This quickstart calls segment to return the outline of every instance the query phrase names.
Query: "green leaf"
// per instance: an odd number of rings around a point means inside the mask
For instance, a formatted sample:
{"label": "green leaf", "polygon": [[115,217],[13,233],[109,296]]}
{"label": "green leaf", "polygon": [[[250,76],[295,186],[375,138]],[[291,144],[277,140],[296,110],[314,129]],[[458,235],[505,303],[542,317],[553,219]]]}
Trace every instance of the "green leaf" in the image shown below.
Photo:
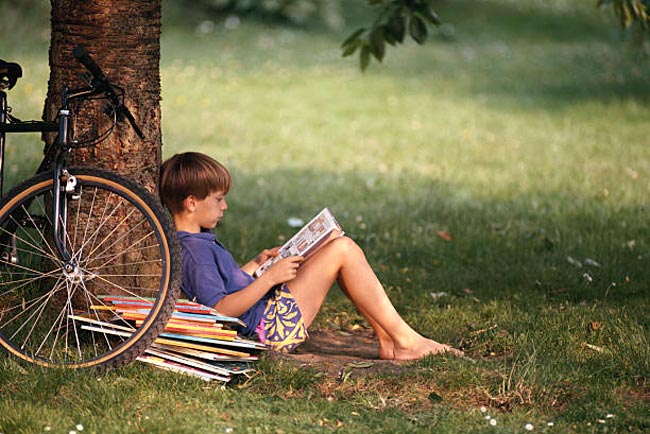
{"label": "green leaf", "polygon": [[381,26],[383,27],[383,31],[384,41],[394,47],[397,42],[397,41],[394,37],[386,27],[387,26]]}
{"label": "green leaf", "polygon": [[627,4],[622,4],[621,7],[622,11],[621,13],[621,17],[623,24],[624,28],[629,28],[632,22],[632,17],[629,9]]}
{"label": "green leaf", "polygon": [[346,57],[351,55],[354,54],[361,44],[361,40],[355,40],[350,43],[345,47],[343,47],[343,50],[342,57]]}
{"label": "green leaf", "polygon": [[442,24],[442,21],[436,12],[430,7],[426,7],[425,10],[425,16],[429,19],[431,23],[437,25],[437,26]]}
{"label": "green leaf", "polygon": [[427,35],[428,31],[425,22],[418,15],[412,15],[409,24],[409,33],[412,38],[419,44],[423,44],[426,40]]}
{"label": "green leaf", "polygon": [[402,14],[401,11],[397,11],[391,18],[387,24],[386,28],[388,33],[394,38],[394,40],[400,43],[403,43],[406,32],[405,18]]}
{"label": "green leaf", "polygon": [[417,8],[416,11],[419,14],[426,20],[433,24],[438,26],[438,25],[442,24],[442,21],[432,7],[427,4],[423,4]]}
{"label": "green leaf", "polygon": [[363,27],[358,29],[346,38],[341,45],[342,49],[348,45],[353,41],[359,37],[362,33],[366,31],[366,28]]}
{"label": "green leaf", "polygon": [[385,54],[385,47],[384,36],[382,27],[374,29],[370,36],[370,52],[380,63],[383,59]]}
{"label": "green leaf", "polygon": [[370,49],[368,45],[364,45],[361,49],[360,54],[360,67],[363,73],[366,70],[370,60]]}

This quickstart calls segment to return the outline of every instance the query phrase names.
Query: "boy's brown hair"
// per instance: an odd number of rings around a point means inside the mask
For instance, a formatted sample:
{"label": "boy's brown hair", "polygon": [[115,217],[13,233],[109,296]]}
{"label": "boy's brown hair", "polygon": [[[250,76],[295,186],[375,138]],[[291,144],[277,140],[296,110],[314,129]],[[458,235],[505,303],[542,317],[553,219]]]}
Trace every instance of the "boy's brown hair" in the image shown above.
{"label": "boy's brown hair", "polygon": [[190,194],[200,200],[205,198],[211,193],[219,191],[227,194],[231,186],[232,178],[227,169],[217,161],[207,155],[195,152],[188,152],[174,155],[162,164],[160,178],[160,195],[162,203],[174,214],[183,212],[183,202]]}

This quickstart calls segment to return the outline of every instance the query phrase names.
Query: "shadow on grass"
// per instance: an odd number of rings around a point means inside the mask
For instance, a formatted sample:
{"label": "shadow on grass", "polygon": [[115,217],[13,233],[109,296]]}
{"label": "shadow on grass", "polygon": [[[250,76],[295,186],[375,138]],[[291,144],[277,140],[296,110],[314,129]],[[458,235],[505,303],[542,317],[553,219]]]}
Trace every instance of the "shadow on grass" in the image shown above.
{"label": "shadow on grass", "polygon": [[[581,197],[562,191],[522,191],[505,200],[481,196],[470,196],[458,187],[411,174],[384,177],[371,186],[363,173],[331,173],[314,170],[286,170],[245,174],[236,169],[237,174],[228,217],[220,224],[220,234],[241,260],[290,236],[295,231],[286,224],[289,217],[298,217],[306,221],[324,206],[330,207],[347,233],[363,247],[371,261],[388,285],[404,286],[405,300],[417,299],[433,287],[460,293],[468,287],[478,296],[493,299],[509,298],[530,294],[551,300],[577,302],[596,301],[633,307],[641,300],[650,301],[645,283],[649,277],[646,263],[650,254],[645,240],[647,211],[644,206],[605,202],[597,198]],[[445,240],[442,232],[448,233],[452,240]],[[258,185],[259,179],[266,179],[265,185]]]}
{"label": "shadow on grass", "polygon": [[[243,258],[278,242],[277,234],[288,237],[296,230],[287,226],[289,216],[306,220],[323,206],[330,207],[347,233],[363,247],[396,307],[416,329],[438,340],[459,345],[480,364],[451,368],[441,365],[438,380],[424,382],[431,392],[433,383],[447,392],[462,390],[463,401],[511,412],[514,408],[535,408],[542,411],[560,411],[593,399],[592,393],[612,394],[612,400],[619,396],[600,385],[615,381],[636,392],[644,390],[643,377],[648,373],[646,328],[650,325],[645,308],[650,300],[647,283],[646,209],[635,205],[610,204],[560,191],[518,191],[505,200],[483,195],[462,195],[458,186],[409,174],[385,177],[369,186],[363,173],[318,171],[280,170],[243,174],[237,169],[229,213],[219,231],[221,240],[236,253],[237,247],[250,247]],[[308,346],[305,352],[294,357],[302,363],[314,363],[334,377],[348,361],[346,357],[369,357],[341,346],[330,337],[318,347]],[[336,307],[326,304],[324,313],[326,328],[344,324],[343,331],[355,323],[351,306],[328,298]],[[426,372],[400,373],[409,382],[427,376]],[[382,380],[372,377],[372,388]]]}

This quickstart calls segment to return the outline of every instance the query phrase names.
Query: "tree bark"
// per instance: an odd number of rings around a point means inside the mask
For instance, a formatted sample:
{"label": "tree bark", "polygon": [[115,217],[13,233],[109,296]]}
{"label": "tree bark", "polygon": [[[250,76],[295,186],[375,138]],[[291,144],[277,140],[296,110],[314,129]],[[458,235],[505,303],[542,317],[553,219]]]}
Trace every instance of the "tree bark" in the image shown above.
{"label": "tree bark", "polygon": [[[125,93],[124,103],[131,112],[144,135],[144,139],[140,138],[126,120],[119,122],[107,139],[94,148],[74,150],[71,159],[72,163],[96,166],[112,170],[132,178],[151,192],[156,192],[161,156],[160,74],[159,70],[160,50],[161,0],[104,0],[90,1],[68,0],[52,0],[51,28],[52,32],[49,57],[50,75],[44,113],[45,119],[53,119],[60,104],[62,86],[79,87],[85,85],[78,75],[86,71],[72,56],[74,46],[82,45],[104,71],[110,82],[123,88]],[[102,133],[112,126],[111,120],[99,110],[101,103],[95,102],[85,106],[73,121],[77,139],[82,140]]]}

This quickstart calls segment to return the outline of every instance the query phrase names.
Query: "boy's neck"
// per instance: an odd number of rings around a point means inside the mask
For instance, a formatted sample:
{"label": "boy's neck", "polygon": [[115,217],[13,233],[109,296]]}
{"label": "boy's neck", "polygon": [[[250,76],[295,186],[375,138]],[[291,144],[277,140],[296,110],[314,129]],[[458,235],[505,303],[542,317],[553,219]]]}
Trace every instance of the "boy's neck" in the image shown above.
{"label": "boy's neck", "polygon": [[174,224],[176,231],[180,232],[180,231],[192,233],[200,233],[202,230],[201,226],[199,225],[191,219],[187,218],[187,216],[182,213],[173,215]]}

